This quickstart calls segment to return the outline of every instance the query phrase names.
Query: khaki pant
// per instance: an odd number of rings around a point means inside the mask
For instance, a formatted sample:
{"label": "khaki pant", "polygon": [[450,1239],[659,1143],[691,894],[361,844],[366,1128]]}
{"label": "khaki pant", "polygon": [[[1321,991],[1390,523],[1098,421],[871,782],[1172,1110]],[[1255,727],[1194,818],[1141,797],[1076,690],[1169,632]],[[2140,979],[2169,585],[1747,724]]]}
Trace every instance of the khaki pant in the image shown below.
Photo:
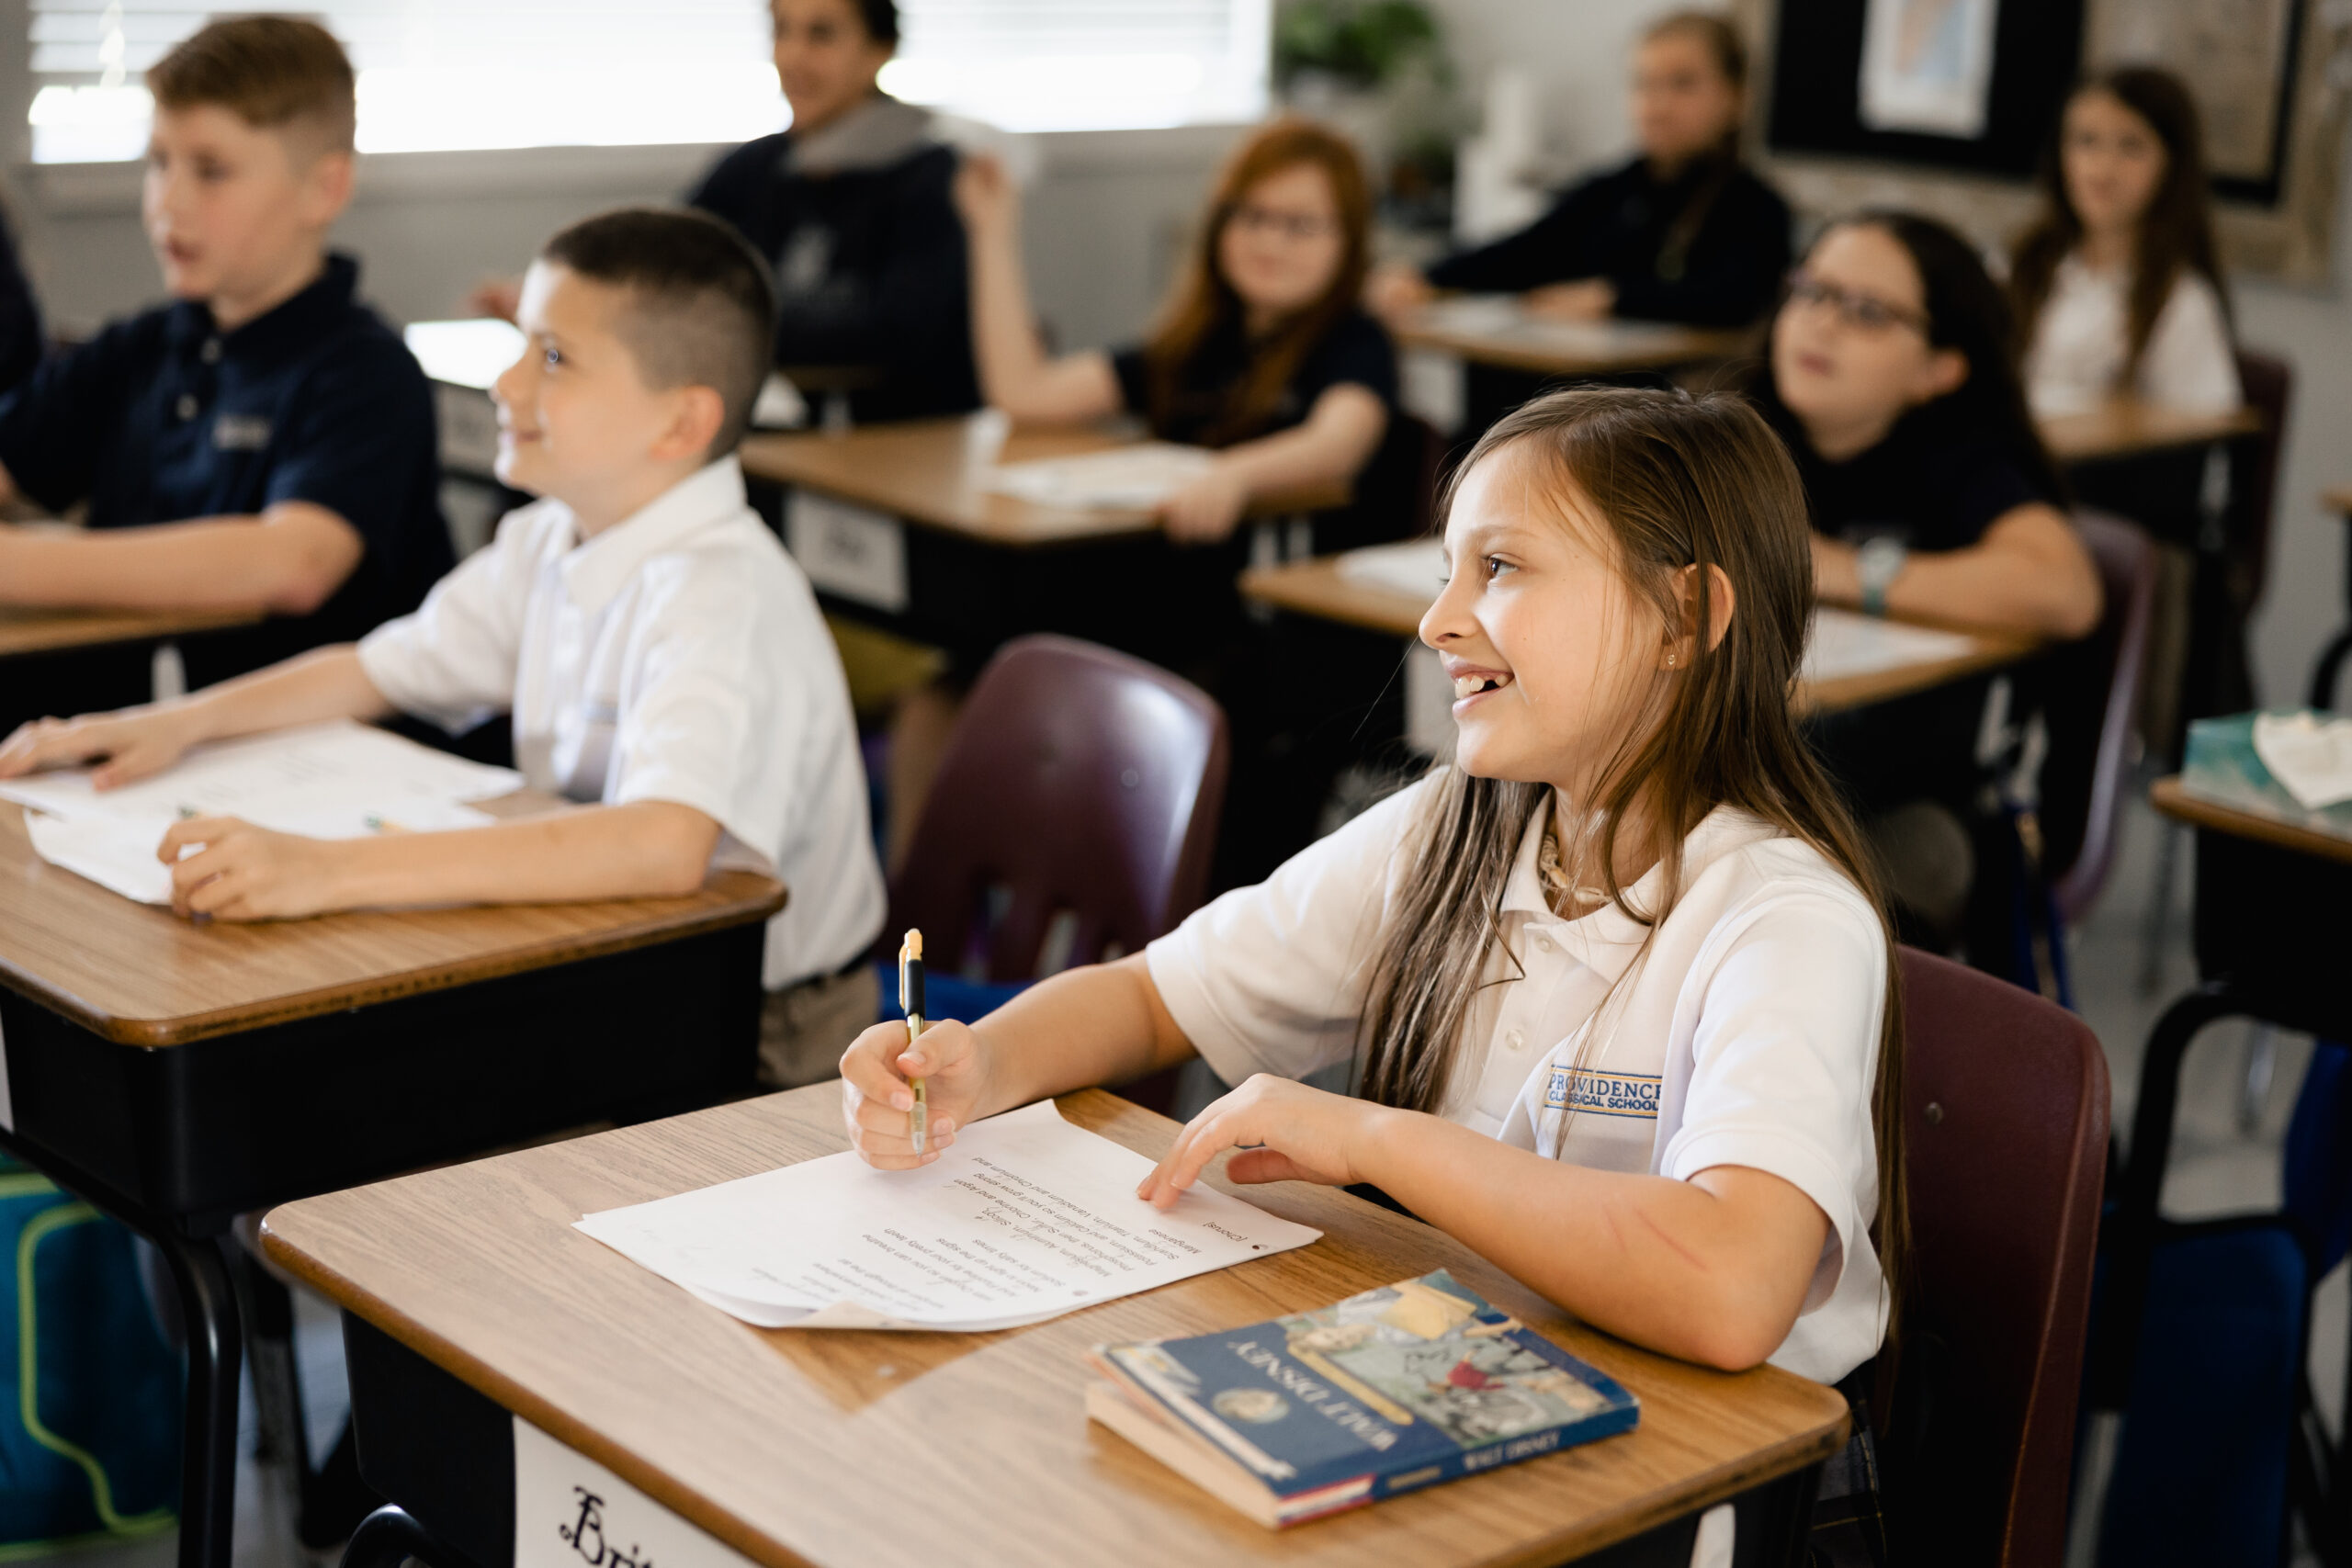
{"label": "khaki pant", "polygon": [[860,1032],[876,1023],[881,996],[873,967],[862,964],[843,975],[811,979],[766,996],[761,1018],[759,1082],[767,1089],[795,1088],[837,1077],[839,1059]]}

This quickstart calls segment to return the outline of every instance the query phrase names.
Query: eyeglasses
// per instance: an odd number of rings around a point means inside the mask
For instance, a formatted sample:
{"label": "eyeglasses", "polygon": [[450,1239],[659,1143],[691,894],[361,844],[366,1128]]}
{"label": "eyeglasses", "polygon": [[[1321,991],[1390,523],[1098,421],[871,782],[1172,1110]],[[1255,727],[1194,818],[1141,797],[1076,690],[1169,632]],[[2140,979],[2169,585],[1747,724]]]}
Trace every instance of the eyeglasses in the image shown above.
{"label": "eyeglasses", "polygon": [[1925,334],[1930,323],[1923,312],[1826,281],[1799,269],[1789,276],[1786,297],[1789,303],[1825,306],[1835,311],[1843,324],[1866,332],[1880,333],[1896,326],[1907,326]]}
{"label": "eyeglasses", "polygon": [[1246,205],[1230,209],[1228,222],[1246,231],[1271,231],[1289,240],[1301,242],[1321,238],[1339,232],[1340,225],[1337,219],[1319,215]]}

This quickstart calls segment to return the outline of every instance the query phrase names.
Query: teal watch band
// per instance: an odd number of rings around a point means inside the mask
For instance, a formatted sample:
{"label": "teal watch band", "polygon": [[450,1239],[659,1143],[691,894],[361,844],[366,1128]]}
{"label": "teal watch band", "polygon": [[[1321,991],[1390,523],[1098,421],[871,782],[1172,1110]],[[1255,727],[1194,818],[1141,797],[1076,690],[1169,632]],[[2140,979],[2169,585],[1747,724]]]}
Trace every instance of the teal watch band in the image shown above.
{"label": "teal watch band", "polygon": [[1885,615],[1887,592],[1906,564],[1908,549],[1895,538],[1881,536],[1867,540],[1858,548],[1857,562],[1860,604],[1864,612],[1874,616]]}

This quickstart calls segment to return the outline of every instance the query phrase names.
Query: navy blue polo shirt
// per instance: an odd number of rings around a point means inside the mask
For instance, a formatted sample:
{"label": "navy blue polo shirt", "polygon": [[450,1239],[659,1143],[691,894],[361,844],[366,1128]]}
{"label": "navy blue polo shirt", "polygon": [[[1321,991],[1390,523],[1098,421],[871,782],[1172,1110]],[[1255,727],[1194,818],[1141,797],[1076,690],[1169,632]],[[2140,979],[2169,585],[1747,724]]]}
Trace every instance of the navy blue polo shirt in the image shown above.
{"label": "navy blue polo shirt", "polygon": [[91,527],[120,527],[258,513],[277,502],[300,500],[336,513],[361,535],[366,552],[355,571],[317,612],[184,644],[190,685],[202,685],[319,645],[354,639],[384,620],[410,611],[455,561],[440,507],[435,424],[430,385],[398,333],[355,297],[358,265],[349,256],[331,254],[319,279],[268,312],[224,334],[202,302],[177,301],[110,324],[85,344],[49,358],[18,390],[0,400],[0,459],[18,489],[54,512],[85,502]]}

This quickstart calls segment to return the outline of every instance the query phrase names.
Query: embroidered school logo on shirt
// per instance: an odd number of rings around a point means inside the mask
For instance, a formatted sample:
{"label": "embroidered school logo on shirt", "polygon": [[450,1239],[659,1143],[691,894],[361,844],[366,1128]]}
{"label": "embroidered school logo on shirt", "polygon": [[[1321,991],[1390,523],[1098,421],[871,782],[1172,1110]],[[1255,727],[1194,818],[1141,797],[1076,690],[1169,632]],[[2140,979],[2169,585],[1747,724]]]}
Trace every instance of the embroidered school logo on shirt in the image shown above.
{"label": "embroidered school logo on shirt", "polygon": [[1660,1075],[1638,1075],[1559,1066],[1551,1068],[1543,1104],[1546,1110],[1566,1110],[1653,1121],[1657,1120],[1662,1078]]}
{"label": "embroidered school logo on shirt", "polygon": [[223,451],[259,451],[268,446],[273,431],[272,422],[267,416],[222,413],[217,416],[214,423],[213,437],[216,449]]}

